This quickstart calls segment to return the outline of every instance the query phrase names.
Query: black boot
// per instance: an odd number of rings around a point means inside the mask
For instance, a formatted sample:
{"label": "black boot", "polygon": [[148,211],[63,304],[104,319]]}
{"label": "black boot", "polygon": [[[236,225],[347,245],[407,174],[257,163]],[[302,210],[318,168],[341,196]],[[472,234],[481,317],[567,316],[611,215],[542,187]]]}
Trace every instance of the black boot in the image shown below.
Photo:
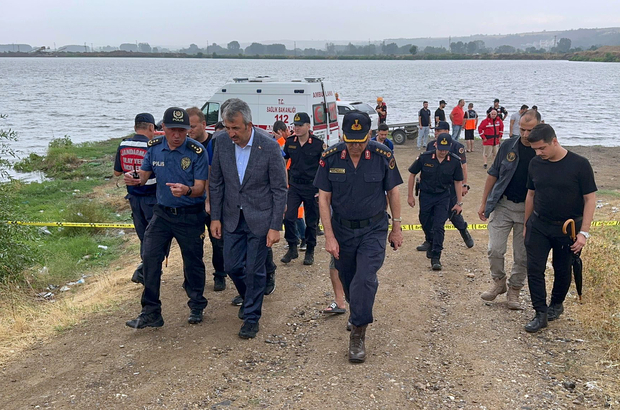
{"label": "black boot", "polygon": [[264,293],[265,295],[269,295],[273,293],[276,287],[275,275],[275,271],[270,273],[268,271],[266,278],[266,284]]}
{"label": "black boot", "polygon": [[459,231],[463,240],[467,247],[468,248],[472,248],[474,245],[475,244],[473,239],[467,229],[459,230]]}
{"label": "black boot", "polygon": [[524,327],[527,332],[532,333],[538,332],[541,329],[547,327],[548,323],[548,316],[546,312],[536,312],[535,317]]}
{"label": "black boot", "polygon": [[353,363],[362,363],[366,360],[365,343],[365,334],[367,325],[359,326],[354,326],[353,324],[350,336],[349,353],[349,361]]}
{"label": "black boot", "polygon": [[423,244],[417,246],[416,249],[418,251],[428,251],[430,248],[431,250],[431,244],[429,241],[425,241]]}
{"label": "black boot", "polygon": [[548,321],[553,321],[559,318],[559,317],[563,312],[564,311],[563,304],[559,303],[561,304],[551,304],[548,309],[547,316]]}
{"label": "black boot", "polygon": [[289,263],[292,259],[297,259],[299,255],[298,256],[297,244],[295,243],[289,243],[289,248],[286,254],[281,258],[281,262],[285,263]]}
{"label": "black boot", "polygon": [[433,257],[431,260],[431,264],[433,272],[434,271],[440,271],[442,270],[442,266],[440,260],[441,259],[437,257]]}
{"label": "black boot", "polygon": [[143,271],[143,263],[140,263],[134,272],[131,281],[135,283],[144,284]]}
{"label": "black boot", "polygon": [[314,261],[314,247],[308,246],[306,251],[303,263],[305,265],[313,265]]}

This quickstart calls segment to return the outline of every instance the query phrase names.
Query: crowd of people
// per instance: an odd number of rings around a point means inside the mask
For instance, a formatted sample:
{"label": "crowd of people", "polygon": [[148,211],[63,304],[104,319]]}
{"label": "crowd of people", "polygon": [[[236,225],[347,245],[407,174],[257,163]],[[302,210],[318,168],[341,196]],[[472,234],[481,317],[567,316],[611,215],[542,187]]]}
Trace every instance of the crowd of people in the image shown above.
{"label": "crowd of people", "polygon": [[[299,250],[305,251],[303,265],[313,265],[318,233],[325,232],[325,249],[331,256],[330,273],[335,299],[323,312],[342,315],[349,305],[349,360],[355,364],[366,361],[366,327],[373,322],[373,307],[378,286],[377,273],[383,263],[388,242],[397,251],[403,242],[399,185],[403,182],[395,159],[387,125],[381,121],[376,137],[371,139],[371,120],[368,114],[354,110],[344,116],[341,142],[328,149],[312,134],[310,116],[302,112],[295,113],[292,136],[286,124],[274,124],[272,135],[253,125],[251,109],[244,101],[232,98],[220,105],[221,121],[213,135],[206,132],[205,116],[198,107],[166,109],[162,123],[164,135],[156,138],[154,116],[143,112],[135,117],[135,135],[119,144],[114,171],[123,176],[140,245],[141,262],[131,279],[144,285],[141,314],[125,323],[135,329],[164,326],[160,296],[162,265],[173,238],[177,240],[183,260],[184,288],[188,296],[189,324],[201,323],[208,302],[204,295],[206,272],[204,260],[205,226],[211,243],[214,291],[224,291],[229,276],[239,294],[231,302],[239,307],[238,316],[243,322],[238,334],[243,339],[257,337],[264,296],[275,291],[275,271],[272,246],[280,240],[283,223],[288,250],[280,261],[289,264],[299,257]],[[473,152],[473,144],[464,146],[458,140],[464,127],[467,142],[477,126],[485,147],[485,170],[488,157],[492,156],[478,216],[488,223],[489,241],[488,254],[493,286],[480,296],[487,302],[506,292],[510,309],[522,309],[518,299],[527,279],[536,316],[524,327],[527,332],[536,332],[561,315],[570,280],[570,259],[585,246],[594,212],[596,186],[589,161],[561,147],[552,127],[541,123],[540,113],[525,106],[510,118],[510,139],[500,143],[507,112],[497,99],[480,125],[472,103],[464,112],[465,100],[460,100],[449,116],[453,133],[443,111],[444,100],[434,115],[436,139],[429,142],[431,119],[427,101],[419,113],[420,132],[417,145],[424,150],[408,169],[407,202],[412,208],[419,204],[419,217],[426,240],[416,250],[425,251],[433,270],[440,270],[446,220],[452,221],[469,249],[475,245],[462,216],[463,199],[468,193],[466,152]],[[549,306],[545,286],[545,266],[549,251],[553,250],[554,286]],[[505,272],[504,260],[509,232],[513,232],[514,265],[509,280]],[[573,219],[579,232],[574,242],[560,231],[567,219]]]}

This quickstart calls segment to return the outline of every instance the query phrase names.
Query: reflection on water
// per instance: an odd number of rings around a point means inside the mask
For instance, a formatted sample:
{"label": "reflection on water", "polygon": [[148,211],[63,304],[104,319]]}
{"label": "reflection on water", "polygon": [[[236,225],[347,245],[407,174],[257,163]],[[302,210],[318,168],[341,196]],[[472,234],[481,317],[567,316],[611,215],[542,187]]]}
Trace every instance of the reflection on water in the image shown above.
{"label": "reflection on water", "polygon": [[[388,122],[417,121],[417,113],[426,99],[432,112],[440,99],[448,100],[447,114],[460,98],[473,102],[478,113],[484,113],[497,97],[512,115],[522,104],[537,105],[546,123],[553,125],[561,142],[566,145],[589,145],[620,146],[620,140],[616,135],[620,125],[620,117],[615,113],[620,92],[620,69],[612,63],[581,63],[558,61],[348,61],[254,60],[77,58],[0,58],[0,89],[2,93],[0,112],[10,116],[1,126],[19,131],[19,141],[11,144],[21,157],[33,152],[43,153],[51,139],[69,135],[74,142],[100,140],[123,136],[132,131],[134,115],[139,112],[152,112],[158,119],[169,106],[200,106],[222,85],[234,77],[268,75],[283,80],[319,75],[331,81],[342,100],[360,100],[373,104],[377,96],[382,96],[388,105]],[[605,81],[590,81],[598,77]]]}

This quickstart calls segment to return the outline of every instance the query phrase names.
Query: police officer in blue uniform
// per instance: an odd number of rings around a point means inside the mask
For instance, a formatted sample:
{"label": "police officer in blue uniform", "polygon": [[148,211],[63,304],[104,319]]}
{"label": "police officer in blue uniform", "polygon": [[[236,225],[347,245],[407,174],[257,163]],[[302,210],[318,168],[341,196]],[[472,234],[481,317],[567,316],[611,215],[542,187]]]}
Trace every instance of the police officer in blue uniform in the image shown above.
{"label": "police officer in blue uniform", "polygon": [[[469,187],[467,184],[467,162],[465,148],[459,141],[453,139],[449,151],[460,158],[463,172],[462,193],[462,198],[468,193]],[[468,224],[464,219],[462,213],[455,213],[451,212],[449,218],[452,223],[459,232],[463,240],[468,248],[472,248],[475,244],[473,239],[468,231]],[[440,121],[439,125],[435,128],[441,133],[449,133],[450,127],[449,123],[445,121]],[[450,209],[458,202],[453,184],[450,187],[451,192]],[[421,251],[428,251],[430,248],[430,243],[426,237],[426,241],[415,249]],[[435,141],[430,141],[427,145],[426,150],[431,151],[435,149],[436,143]]]}
{"label": "police officer in blue uniform", "polygon": [[161,268],[167,245],[172,238],[176,239],[181,250],[184,266],[184,287],[189,298],[188,304],[190,311],[188,322],[194,324],[201,322],[207,301],[203,295],[205,284],[205,266],[203,260],[206,215],[205,208],[205,188],[208,177],[208,158],[203,146],[187,136],[187,131],[190,127],[189,116],[183,108],[171,107],[164,112],[163,123],[165,136],[152,139],[148,144],[149,148],[142,164],[139,180],[133,179],[130,173],[125,173],[125,180],[128,185],[144,185],[152,173],[156,173],[158,180],[156,195],[157,203],[154,209],[154,215],[145,232],[144,247],[144,289],[141,300],[142,312],[137,318],[126,322],[127,326],[139,329],[147,327],[161,327],[165,323],[161,314],[160,288],[161,278]]}
{"label": "police officer in blue uniform", "polygon": [[[139,178],[138,173],[148,148],[147,144],[155,136],[155,119],[150,113],[141,113],[136,115],[134,123],[135,135],[122,140],[117,150],[114,167],[114,175],[118,176],[131,172],[134,179]],[[129,200],[132,213],[132,218],[135,229],[140,241],[140,254],[142,259],[144,234],[147,226],[153,215],[153,208],[156,203],[156,179],[153,173],[144,186],[136,185],[127,185],[127,194],[124,198]],[[135,271],[131,280],[136,283],[143,283],[143,263],[141,262]]]}
{"label": "police officer in blue uniform", "polygon": [[[440,261],[445,232],[444,225],[451,211],[462,213],[462,189],[463,173],[460,158],[449,151],[452,141],[450,134],[442,132],[436,140],[436,150],[426,151],[418,157],[409,169],[410,175],[408,185],[408,202],[411,207],[415,207],[415,198],[413,194],[413,187],[416,174],[421,173],[420,190],[420,211],[419,216],[425,235],[431,246],[427,254],[431,261],[432,270],[441,270],[442,266]],[[457,202],[454,206],[450,207],[451,192],[450,188],[453,184],[457,198]]]}
{"label": "police officer in blue uniform", "polygon": [[[385,259],[386,236],[395,251],[402,245],[402,236],[398,187],[402,182],[393,154],[385,145],[369,140],[371,121],[367,113],[355,111],[346,114],[343,120],[343,142],[324,152],[313,184],[319,189],[319,208],[325,231],[326,251],[333,255],[351,312],[350,321],[352,326],[349,344],[349,361],[355,363],[364,362],[366,357],[365,336],[367,325],[373,321],[372,310],[378,286],[377,273]],[[392,212],[392,229],[388,237],[387,200]]]}
{"label": "police officer in blue uniform", "polygon": [[288,251],[280,261],[287,263],[298,257],[297,244],[297,233],[296,224],[298,217],[298,208],[303,202],[306,226],[305,233],[306,251],[303,265],[310,265],[314,264],[314,251],[316,244],[317,231],[319,212],[315,197],[318,192],[317,188],[312,184],[317,171],[323,150],[323,141],[313,136],[310,130],[310,116],[304,112],[295,113],[294,122],[295,134],[287,138],[283,148],[285,160],[292,159],[288,173],[289,187],[287,197],[287,208],[284,219],[285,231],[285,238],[289,246]]}

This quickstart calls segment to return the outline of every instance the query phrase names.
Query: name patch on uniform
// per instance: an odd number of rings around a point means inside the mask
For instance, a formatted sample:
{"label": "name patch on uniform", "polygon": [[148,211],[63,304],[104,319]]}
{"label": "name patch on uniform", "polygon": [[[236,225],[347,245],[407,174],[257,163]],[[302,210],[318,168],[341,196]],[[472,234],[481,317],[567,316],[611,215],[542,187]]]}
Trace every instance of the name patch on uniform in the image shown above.
{"label": "name patch on uniform", "polygon": [[509,162],[513,162],[516,158],[516,154],[513,152],[509,152],[507,155],[507,159]]}
{"label": "name patch on uniform", "polygon": [[434,164],[426,163],[425,162],[424,166],[429,167],[434,167]]}
{"label": "name patch on uniform", "polygon": [[181,167],[183,170],[187,170],[190,166],[191,164],[191,160],[189,157],[185,157],[181,159]]}
{"label": "name patch on uniform", "polygon": [[152,164],[152,166],[157,167],[164,167],[165,165],[164,166],[164,161],[153,161]]}
{"label": "name patch on uniform", "polygon": [[345,174],[346,172],[347,171],[343,168],[330,168],[329,172],[332,173],[341,174]]}
{"label": "name patch on uniform", "polygon": [[289,144],[288,149],[295,149],[298,147],[295,145],[290,145]]}

